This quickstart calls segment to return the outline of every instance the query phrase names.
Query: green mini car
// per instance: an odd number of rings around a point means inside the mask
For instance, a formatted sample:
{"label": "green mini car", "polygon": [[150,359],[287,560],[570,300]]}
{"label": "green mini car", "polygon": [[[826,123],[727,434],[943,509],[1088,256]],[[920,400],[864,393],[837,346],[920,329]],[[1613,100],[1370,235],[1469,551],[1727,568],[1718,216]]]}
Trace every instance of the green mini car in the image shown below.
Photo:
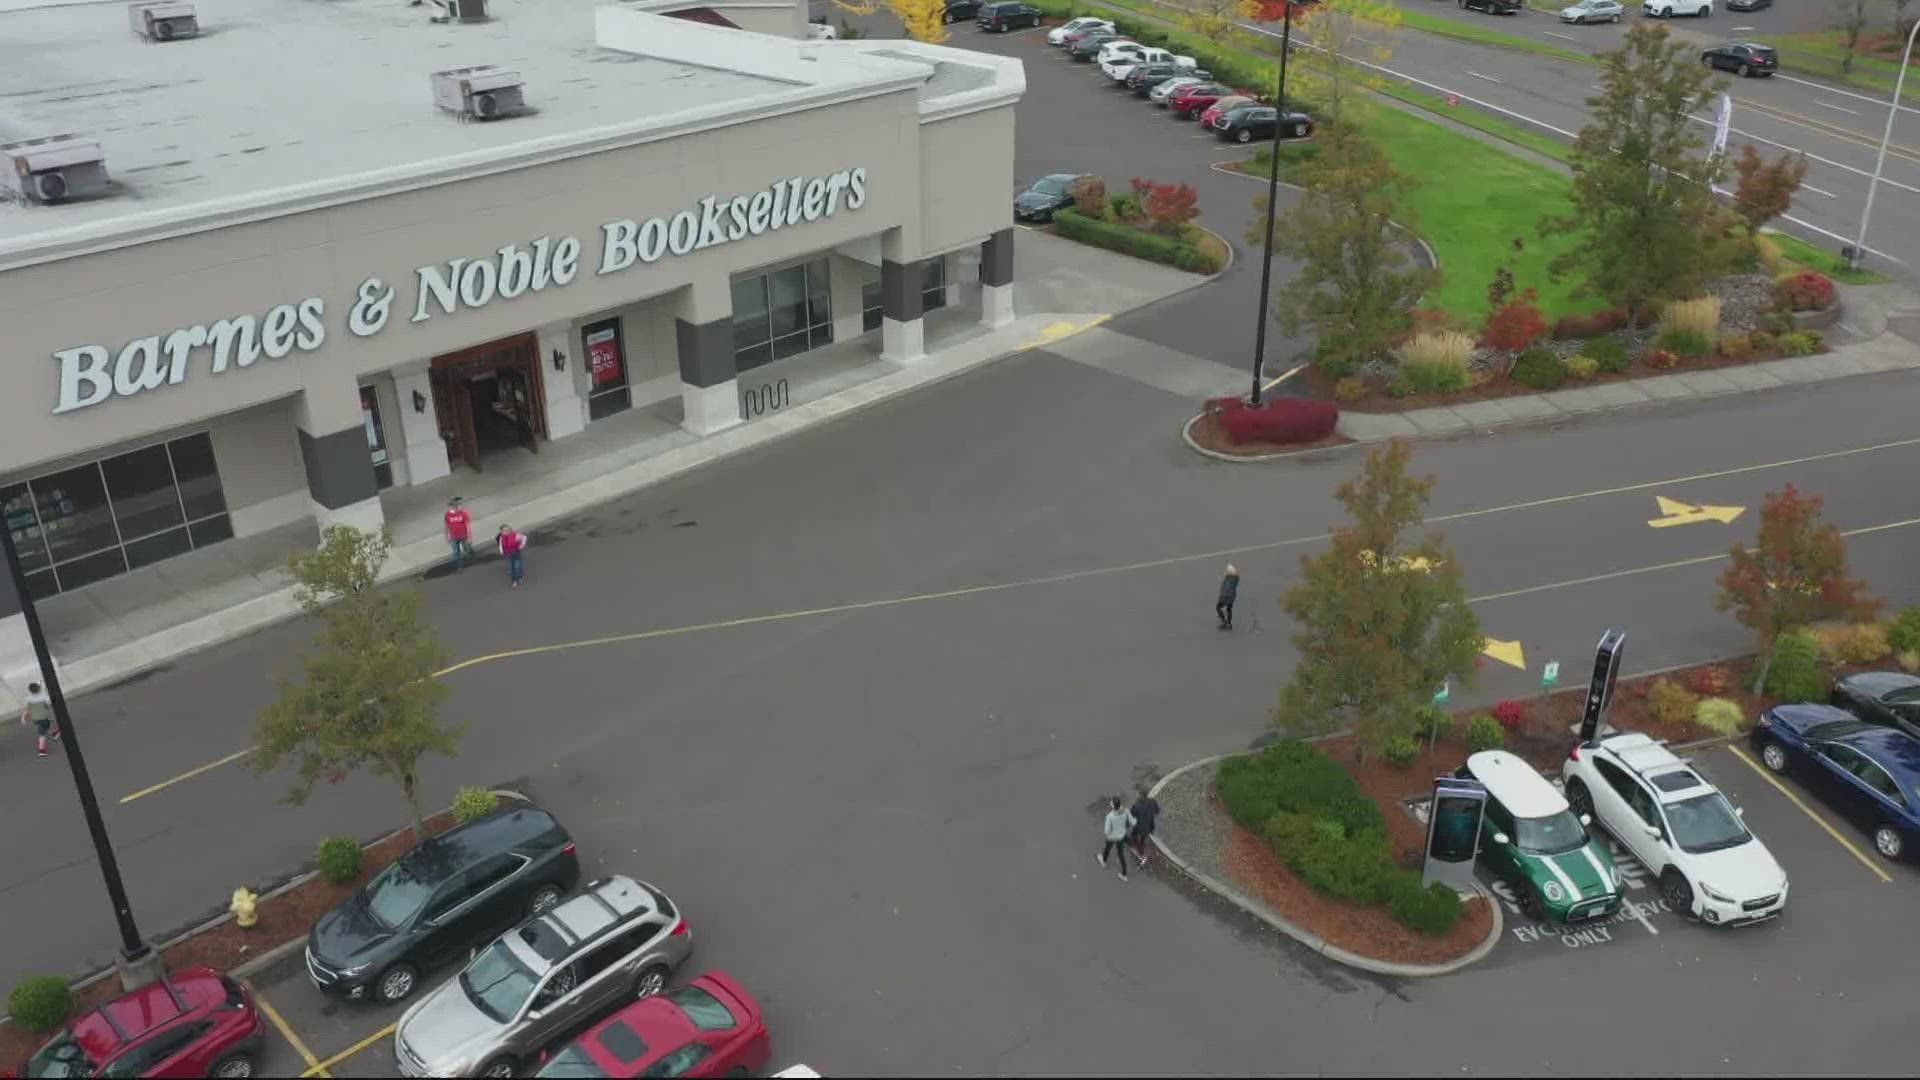
{"label": "green mini car", "polygon": [[1480,782],[1488,793],[1479,859],[1493,875],[1513,888],[1524,913],[1538,920],[1573,924],[1604,917],[1616,912],[1622,903],[1617,872],[1607,851],[1588,837],[1586,817],[1576,817],[1564,796],[1536,770],[1510,752],[1495,750],[1472,754],[1457,775]]}

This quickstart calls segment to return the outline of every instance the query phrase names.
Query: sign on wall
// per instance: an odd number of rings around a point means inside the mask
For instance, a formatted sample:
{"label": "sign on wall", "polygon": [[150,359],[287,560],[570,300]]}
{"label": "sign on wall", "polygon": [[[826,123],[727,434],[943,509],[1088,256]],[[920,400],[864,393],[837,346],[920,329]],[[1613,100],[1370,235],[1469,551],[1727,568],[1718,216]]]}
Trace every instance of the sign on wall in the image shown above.
{"label": "sign on wall", "polygon": [[[325,297],[310,297],[272,307],[261,315],[243,314],[134,339],[115,349],[93,342],[53,352],[60,369],[56,416],[181,383],[198,367],[215,376],[254,365],[263,355],[271,361],[322,349],[327,338]],[[748,195],[709,195],[672,215],[620,220],[601,224],[596,278],[820,220],[863,208],[868,196],[866,169],[852,168],[824,176],[787,178]],[[583,244],[577,236],[547,237],[524,243],[509,243],[482,257],[462,257],[415,269],[409,322],[416,323],[571,284],[579,274]],[[376,276],[361,282],[346,312],[346,328],[358,338],[376,335],[387,325],[398,290]]]}
{"label": "sign on wall", "polygon": [[621,347],[617,322],[610,321],[586,333],[584,339],[589,361],[592,388],[599,389],[620,382],[622,375]]}

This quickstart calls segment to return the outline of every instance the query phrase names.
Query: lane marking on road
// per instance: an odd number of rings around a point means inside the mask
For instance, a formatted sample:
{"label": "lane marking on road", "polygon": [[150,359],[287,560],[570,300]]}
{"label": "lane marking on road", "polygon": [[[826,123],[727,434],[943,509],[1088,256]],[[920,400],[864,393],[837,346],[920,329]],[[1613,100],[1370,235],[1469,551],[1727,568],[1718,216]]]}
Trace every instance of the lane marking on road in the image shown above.
{"label": "lane marking on road", "polygon": [[1467,69],[1462,69],[1464,74],[1496,84],[1503,84],[1503,80],[1498,78]]}
{"label": "lane marking on road", "polygon": [[1823,101],[1816,100],[1815,104],[1822,107],[1856,116],[1860,115],[1858,111]]}
{"label": "lane marking on road", "polygon": [[1549,31],[1541,31],[1546,36],[1552,37],[1571,42],[1578,42],[1578,39],[1573,36]]}
{"label": "lane marking on road", "polygon": [[[1646,929],[1649,934],[1657,936],[1660,931],[1653,926],[1639,906],[1630,899],[1625,901],[1625,906],[1629,909],[1635,919]],[[1592,857],[1589,850],[1589,857]]]}
{"label": "lane marking on road", "polygon": [[1891,876],[1886,870],[1871,859],[1851,841],[1844,836],[1820,814],[1813,809],[1762,765],[1756,762],[1737,746],[1728,745],[1726,749],[1750,768],[1785,797],[1884,883],[1891,883]]}
{"label": "lane marking on road", "polygon": [[[1889,97],[1875,98],[1825,83],[1814,81],[1776,72],[1771,78],[1812,88],[1821,92],[1837,94],[1862,101],[1879,109],[1887,109],[1890,104]],[[1903,103],[1899,107],[1901,112],[1920,114],[1920,109]]]}
{"label": "lane marking on road", "polygon": [[326,1065],[319,1060],[265,996],[249,983],[248,988],[260,1009],[273,1025],[309,1066],[308,1070],[302,1075],[330,1078]]}
{"label": "lane marking on road", "polygon": [[380,1030],[340,1052],[323,1061],[317,1062],[301,1076],[326,1078],[330,1076],[328,1070],[366,1050],[378,1042],[391,1036],[396,1029],[397,1024],[391,1023]]}
{"label": "lane marking on road", "polygon": [[1800,188],[1831,199],[1835,199],[1838,197],[1832,193],[1827,191],[1802,182]]}
{"label": "lane marking on road", "polygon": [[[1870,150],[1878,151],[1879,140],[1843,126],[1764,103],[1742,99],[1742,104],[1761,116],[1804,129],[1820,135]],[[1920,152],[1898,143],[1890,143],[1888,151],[1890,157],[1909,162],[1920,162]],[[1809,158],[1871,176],[1869,171],[1831,161],[1808,154]],[[1718,120],[1690,114],[1690,119],[1707,126],[1715,125]],[[1760,138],[1747,131],[1736,128],[1732,132],[1751,138]],[[1798,153],[1804,151],[1777,143],[1772,144]],[[1889,183],[1883,174],[1882,183]]]}
{"label": "lane marking on road", "polygon": [[[432,673],[442,679],[480,665],[511,659],[808,618],[844,614],[943,599],[951,599],[1141,571],[1192,562],[1247,555],[1324,542],[1326,534],[1322,533],[1206,552],[1178,555],[1113,566],[1091,568],[1044,577],[806,609],[750,616],[521,648],[476,656]],[[1683,476],[1438,515],[1425,519],[1431,525],[1647,490],[1844,458],[1920,445],[1920,436],[1865,446]],[[1484,602],[1710,562],[1727,557],[1722,553],[1475,597],[1469,602]],[[122,806],[158,793],[251,754],[251,746],[119,798]],[[1920,518],[1842,532],[1843,536],[1861,535],[1920,523]]]}
{"label": "lane marking on road", "polygon": [[1736,33],[1739,33],[1751,31],[1756,28],[1752,26],[1736,26],[1731,29]]}

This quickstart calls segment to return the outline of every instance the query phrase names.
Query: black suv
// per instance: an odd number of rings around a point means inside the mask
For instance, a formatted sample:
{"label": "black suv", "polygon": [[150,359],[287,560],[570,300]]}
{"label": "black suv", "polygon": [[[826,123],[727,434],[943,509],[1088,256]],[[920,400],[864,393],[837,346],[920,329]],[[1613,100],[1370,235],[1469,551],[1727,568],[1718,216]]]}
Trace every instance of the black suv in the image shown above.
{"label": "black suv", "polygon": [[531,806],[503,809],[429,839],[395,861],[335,909],[319,918],[311,929],[305,955],[309,975],[320,991],[350,999],[396,1003],[412,994],[423,970],[453,960],[465,960],[471,948],[486,944],[519,921],[555,906],[576,883],[580,874],[574,844],[565,829],[547,812]]}
{"label": "black suv", "polygon": [[1463,9],[1478,9],[1494,15],[1508,15],[1517,14],[1524,5],[1522,0],[1459,0],[1459,6]]}
{"label": "black suv", "polygon": [[1041,23],[1042,13],[1038,8],[1029,4],[1016,2],[997,2],[980,5],[975,23],[981,31],[1002,32],[1019,27],[1038,27]]}

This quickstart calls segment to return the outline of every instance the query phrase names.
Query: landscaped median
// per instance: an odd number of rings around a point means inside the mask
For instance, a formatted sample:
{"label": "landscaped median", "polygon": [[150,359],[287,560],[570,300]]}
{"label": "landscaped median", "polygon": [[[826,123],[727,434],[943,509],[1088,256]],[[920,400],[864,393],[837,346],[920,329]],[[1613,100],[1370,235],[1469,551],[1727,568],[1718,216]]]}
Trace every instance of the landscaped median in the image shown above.
{"label": "landscaped median", "polygon": [[1232,251],[1223,239],[1194,223],[1200,213],[1194,188],[1185,184],[1161,184],[1135,178],[1130,191],[1108,195],[1103,177],[1081,177],[1072,188],[1076,206],[1053,212],[1053,232],[1062,238],[1201,274],[1215,274],[1226,268]]}

